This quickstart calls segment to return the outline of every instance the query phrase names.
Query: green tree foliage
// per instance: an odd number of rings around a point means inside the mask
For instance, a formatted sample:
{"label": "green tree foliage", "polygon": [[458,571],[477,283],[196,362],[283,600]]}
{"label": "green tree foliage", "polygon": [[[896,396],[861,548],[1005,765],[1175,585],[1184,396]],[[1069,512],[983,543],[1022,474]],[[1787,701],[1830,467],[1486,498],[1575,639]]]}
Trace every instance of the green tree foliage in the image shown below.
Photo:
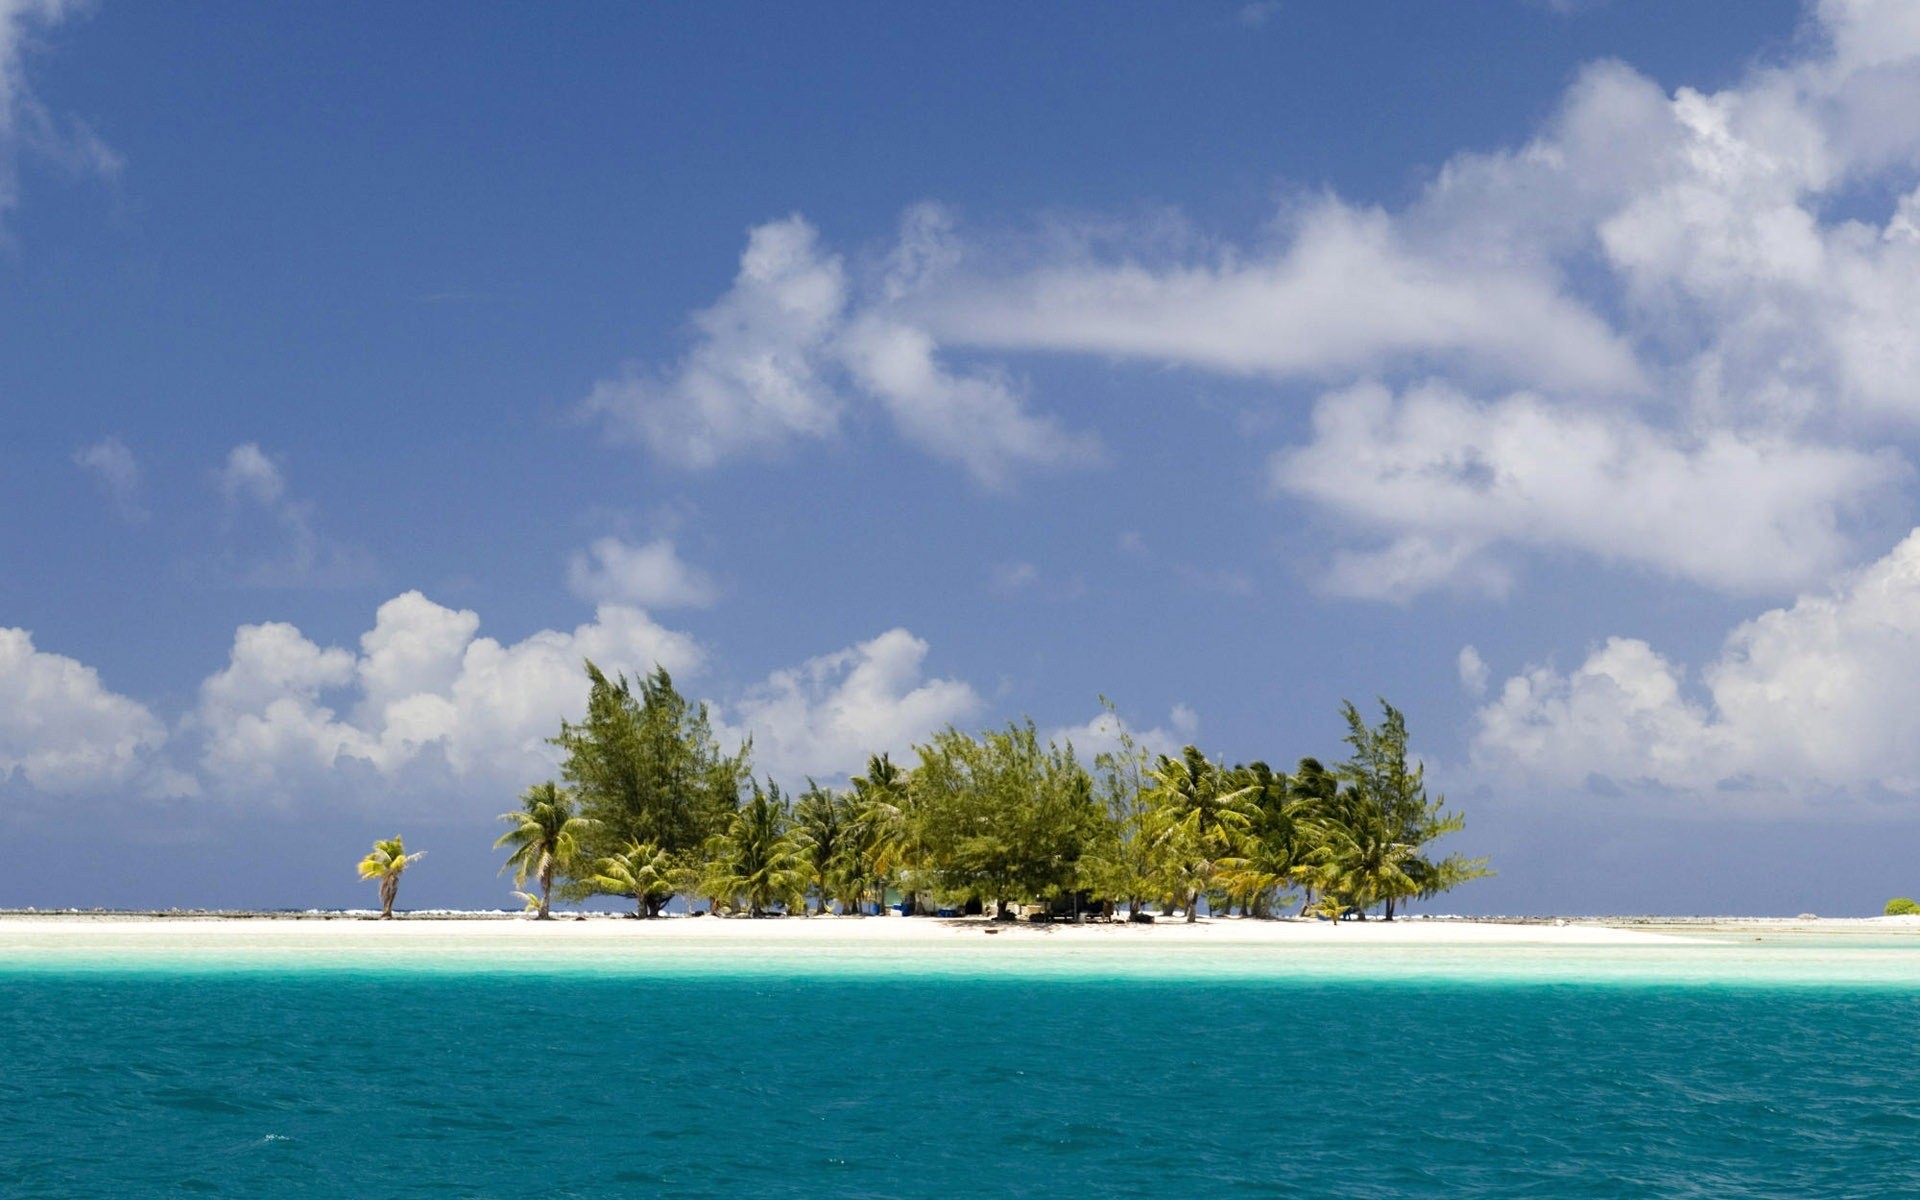
{"label": "green tree foliage", "polygon": [[920,761],[911,778],[912,816],[933,885],[945,895],[993,901],[1004,914],[1010,901],[1036,902],[1075,889],[1081,861],[1097,840],[1103,814],[1093,798],[1092,780],[1068,747],[1041,742],[1030,719],[973,737],[950,727],[915,749]]}
{"label": "green tree foliage", "polygon": [[919,881],[923,859],[910,816],[912,802],[906,774],[885,754],[870,756],[865,773],[852,779],[852,824],[847,866],[859,888],[857,895],[862,898],[871,892],[874,904],[884,910],[890,886],[912,889]]}
{"label": "green tree foliage", "polygon": [[660,906],[653,901],[682,889],[681,878],[683,873],[665,849],[654,843],[630,842],[620,849],[597,859],[591,872],[583,882],[589,893],[625,896],[636,900],[635,917],[651,918],[658,915]]}
{"label": "green tree foliage", "polygon": [[1246,914],[1260,918],[1270,917],[1281,894],[1296,884],[1306,862],[1318,842],[1321,805],[1315,793],[1305,789],[1296,790],[1293,779],[1258,761],[1231,771],[1229,783],[1248,811],[1249,823],[1236,853],[1219,862],[1219,881],[1229,902],[1238,902]]}
{"label": "green tree foliage", "polygon": [[1884,909],[1884,915],[1893,916],[1920,915],[1920,903],[1916,903],[1912,898],[1904,897],[1896,897],[1888,901]]}
{"label": "green tree foliage", "polygon": [[793,807],[793,837],[799,849],[808,887],[815,897],[816,914],[825,914],[830,903],[838,901],[847,913],[855,910],[869,873],[862,858],[854,794],[821,787],[809,778],[808,787]]}
{"label": "green tree foliage", "polygon": [[720,898],[736,902],[743,899],[750,916],[765,916],[776,904],[792,909],[802,905],[809,873],[802,849],[791,832],[791,812],[777,785],[770,780],[764,789],[755,781],[750,798],[732,815],[727,830],[716,840],[712,861],[713,894]]}
{"label": "green tree foliage", "polygon": [[1390,921],[1399,905],[1409,898],[1427,898],[1490,873],[1483,858],[1470,859],[1456,854],[1436,861],[1426,851],[1431,842],[1464,828],[1464,816],[1446,811],[1444,797],[1427,797],[1423,764],[1409,762],[1404,715],[1382,699],[1383,719],[1378,727],[1369,726],[1351,702],[1342,705],[1351,757],[1334,772],[1346,785],[1321,820],[1323,843],[1314,856],[1321,888],[1361,911],[1379,904]]}
{"label": "green tree foliage", "polygon": [[1083,885],[1100,896],[1128,904],[1129,915],[1140,912],[1147,900],[1159,891],[1156,853],[1145,824],[1148,808],[1145,796],[1152,782],[1153,757],[1120,721],[1112,703],[1103,696],[1100,703],[1117,732],[1115,747],[1097,754],[1094,761],[1094,796],[1104,819],[1100,821],[1082,866]]}
{"label": "green tree foliage", "polygon": [[[566,722],[553,742],[564,751],[561,773],[577,795],[580,815],[591,823],[580,832],[581,857],[597,866],[564,890],[579,896],[602,891],[597,864],[636,845],[664,851],[676,866],[695,869],[703,860],[703,847],[731,823],[747,773],[747,746],[731,756],[722,752],[713,734],[706,706],[692,704],[678,693],[664,668],[631,683],[623,675],[611,680],[590,661],[585,666],[591,685],[587,714],[580,723]],[[659,913],[686,877],[670,873],[639,901],[649,915]]]}
{"label": "green tree foliage", "polygon": [[376,841],[371,852],[360,861],[357,868],[359,879],[377,880],[382,908],[381,919],[391,919],[400,879],[406,868],[424,857],[426,852],[406,853],[402,837],[397,837]]}
{"label": "green tree foliage", "polygon": [[531,787],[521,795],[522,809],[501,814],[499,819],[513,826],[494,843],[494,848],[512,847],[502,873],[512,872],[516,888],[523,888],[530,877],[535,878],[539,893],[533,900],[538,919],[550,919],[550,894],[557,869],[571,865],[579,850],[579,839],[590,823],[575,813],[571,793],[549,780]]}
{"label": "green tree foliage", "polygon": [[1146,796],[1145,827],[1165,893],[1185,909],[1187,922],[1195,921],[1200,898],[1217,885],[1222,866],[1239,860],[1252,832],[1254,808],[1247,789],[1195,747],[1188,745],[1178,759],[1162,755],[1157,761]]}
{"label": "green tree foliage", "polygon": [[1349,758],[1331,768],[1307,756],[1288,774],[1258,760],[1230,767],[1189,745],[1178,756],[1150,755],[1101,699],[1117,731],[1114,745],[1084,768],[1071,747],[1042,739],[1031,719],[972,735],[950,727],[915,748],[911,771],[878,753],[844,790],[809,784],[791,805],[776,784],[748,777],[749,745],[730,755],[719,749],[705,708],[682,698],[662,669],[635,681],[608,677],[589,662],[590,701],[583,721],[562,723],[563,787],[551,781],[528,790],[498,846],[511,847],[517,885],[538,878],[540,912],[557,876],[563,895],[629,896],[639,916],[657,916],[676,894],[713,911],[790,912],[883,907],[895,892],[909,914],[935,903],[991,903],[1003,915],[1013,903],[1051,902],[1068,894],[1127,904],[1134,914],[1150,899],[1195,920],[1204,899],[1211,911],[1269,918],[1301,891],[1301,913],[1394,917],[1405,905],[1490,873],[1485,859],[1435,854],[1434,843],[1463,828],[1464,819],[1426,791],[1423,766],[1408,757],[1405,717],[1385,701],[1377,727],[1343,702]]}

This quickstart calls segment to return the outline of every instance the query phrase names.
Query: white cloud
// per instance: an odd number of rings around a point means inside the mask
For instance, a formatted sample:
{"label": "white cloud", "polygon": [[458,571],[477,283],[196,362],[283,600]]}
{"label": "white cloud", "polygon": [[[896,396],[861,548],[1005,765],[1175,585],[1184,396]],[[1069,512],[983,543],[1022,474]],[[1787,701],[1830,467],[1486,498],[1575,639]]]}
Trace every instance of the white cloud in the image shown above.
{"label": "white cloud", "polygon": [[[835,437],[849,403],[841,385],[848,382],[881,405],[903,438],[931,454],[960,464],[983,488],[1003,489],[1020,470],[1099,461],[1099,440],[1029,411],[1018,387],[999,370],[956,372],[940,361],[939,348],[924,330],[868,309],[850,310],[850,289],[841,259],[822,250],[814,227],[797,215],[752,229],[733,288],[717,304],[693,317],[697,341],[677,365],[666,373],[632,366],[619,378],[598,383],[585,404],[617,439],[639,441],[661,460],[692,468],[710,468],[726,458],[776,453],[796,442]],[[920,290],[955,262],[950,217],[934,205],[910,208],[873,300],[879,308]]]}
{"label": "white cloud", "polygon": [[[512,645],[477,635],[477,615],[445,608],[412,591],[383,604],[359,651],[319,647],[290,625],[247,626],[238,631],[228,667],[206,680],[192,725],[204,739],[201,768],[218,794],[288,796],[321,792],[339,770],[364,770],[373,778],[440,779],[435,794],[481,786],[489,797],[555,771],[558,752],[546,743],[564,719],[583,715],[588,689],[581,662],[590,658],[608,672],[635,676],[661,665],[683,680],[703,667],[706,654],[689,636],[662,628],[637,609],[607,604],[590,623],[569,631],[544,630]],[[963,681],[923,677],[927,644],[895,629],[865,643],[774,673],[714,716],[723,744],[753,737],[755,765],[788,780],[856,771],[870,752],[902,751],[936,729],[979,709],[979,696]]]}
{"label": "white cloud", "polygon": [[1282,5],[1276,0],[1254,0],[1242,4],[1237,13],[1239,23],[1248,28],[1260,28],[1265,26],[1281,11]]}
{"label": "white cloud", "polygon": [[235,445],[214,477],[227,506],[228,570],[241,585],[266,588],[351,586],[367,582],[375,572],[372,561],[365,551],[322,534],[312,502],[292,496],[282,464],[254,443]]}
{"label": "white cloud", "polygon": [[[32,793],[98,795],[117,788],[142,797],[201,795],[242,803],[404,804],[465,802],[487,806],[557,769],[560,754],[547,740],[585,712],[589,689],[582,662],[632,678],[663,666],[682,686],[705,667],[706,653],[689,635],[662,627],[637,608],[609,604],[572,631],[545,629],[511,644],[481,635],[477,613],[444,607],[411,590],[382,603],[357,649],[319,644],[289,622],[271,622],[238,627],[225,666],[203,679],[194,708],[171,731],[142,704],[105,688],[94,670],[71,659],[38,651],[26,630],[0,628],[0,783],[20,777]],[[865,642],[771,674],[714,716],[723,743],[753,738],[755,766],[785,779],[847,774],[876,752],[900,753],[945,725],[973,715],[983,704],[964,681],[925,676],[927,643],[897,628]]]}
{"label": "white cloud", "polygon": [[55,26],[84,5],[60,0],[0,0],[0,216],[18,205],[20,196],[19,161],[22,153],[33,152],[71,175],[110,178],[120,169],[120,159],[88,126],[72,116],[61,117],[49,111],[33,92],[26,78],[26,62],[29,52],[38,48],[37,31]]}
{"label": "white cloud", "polygon": [[1383,550],[1341,555],[1324,583],[1331,591],[1402,600],[1426,588],[1471,579],[1490,592],[1504,589],[1508,576],[1496,553],[1505,547],[1570,548],[1601,559],[1737,592],[1789,589],[1826,577],[1853,552],[1846,519],[1908,477],[1897,458],[1758,433],[1711,431],[1697,437],[1665,432],[1626,414],[1561,408],[1523,394],[1481,404],[1443,385],[1429,383],[1398,397],[1374,384],[1324,396],[1316,407],[1312,442],[1274,457],[1273,482],[1389,539]]}
{"label": "white cloud", "polygon": [[122,518],[133,523],[145,522],[150,516],[142,501],[142,474],[138,461],[130,449],[117,437],[110,436],[74,452],[73,462],[94,476]]}
{"label": "white cloud", "polygon": [[1040,583],[1040,571],[1035,564],[1023,560],[996,564],[990,572],[991,584],[994,590],[1006,594],[1014,594],[1032,589]]}
{"label": "white cloud", "polygon": [[616,436],[641,442],[660,459],[691,467],[708,467],[732,455],[775,452],[796,438],[824,438],[837,430],[843,404],[820,374],[820,355],[840,325],[848,289],[840,259],[820,252],[816,230],[796,215],[752,230],[732,288],[720,301],[692,318],[697,341],[675,368],[665,374],[631,367],[620,378],[597,383],[586,405],[601,418]]}
{"label": "white cloud", "polygon": [[15,773],[40,792],[61,794],[141,785],[153,771],[153,756],[165,740],[165,728],[142,703],[107,689],[95,670],[69,657],[37,650],[28,630],[0,627],[0,782]]}
{"label": "white cloud", "polygon": [[1186,745],[1195,743],[1199,736],[1200,720],[1196,710],[1183,703],[1177,703],[1170,709],[1166,723],[1144,728],[1134,726],[1112,710],[1104,710],[1082,724],[1053,730],[1047,735],[1056,743],[1071,743],[1082,764],[1091,765],[1097,755],[1119,750],[1121,734],[1130,735],[1138,746],[1155,755],[1177,756]]}
{"label": "white cloud", "polygon": [[216,478],[223,496],[229,504],[248,502],[263,506],[278,504],[286,494],[286,483],[281,467],[254,442],[234,446]]}
{"label": "white cloud", "polygon": [[1121,358],[1150,360],[1245,376],[1312,377],[1445,360],[1525,383],[1592,390],[1634,390],[1642,382],[1632,351],[1599,318],[1562,294],[1553,276],[1499,261],[1463,265],[1409,249],[1389,215],[1327,199],[1305,213],[1293,238],[1276,253],[1227,253],[1214,262],[1160,267],[1085,259],[1045,264],[1013,276],[964,282],[917,309],[933,335],[954,344],[1003,349],[1089,352]]}
{"label": "white cloud", "polygon": [[1476,697],[1484,695],[1489,681],[1489,668],[1475,646],[1465,644],[1459,652],[1457,659],[1457,671],[1459,680],[1464,690]]}
{"label": "white cloud", "polygon": [[956,376],[938,364],[934,340],[921,329],[869,317],[852,325],[840,346],[849,370],[862,387],[882,401],[903,437],[935,456],[956,461],[984,488],[1006,488],[1014,471],[1028,468],[1099,462],[1102,455],[1100,441],[1091,435],[1067,431],[1053,418],[1031,414],[1011,381],[995,371]]}
{"label": "white cloud", "polygon": [[705,655],[689,636],[659,627],[639,610],[610,604],[573,631],[542,630],[515,644],[477,636],[478,615],[435,604],[415,591],[382,604],[358,654],[341,647],[322,648],[287,623],[244,626],[237,633],[227,667],[204,681],[192,725],[204,740],[200,765],[222,792],[239,793],[264,788],[291,795],[336,768],[356,763],[389,776],[436,756],[453,778],[514,787],[553,769],[556,754],[545,742],[565,719],[583,715],[588,688],[581,662],[589,657],[609,672],[642,673],[659,664],[676,673],[698,669]]}
{"label": "white cloud", "polygon": [[662,537],[637,547],[614,537],[603,537],[570,557],[567,570],[568,588],[577,596],[595,603],[625,603],[650,608],[707,607],[719,599],[720,589],[710,575],[680,559],[673,540]]}
{"label": "white cloud", "polygon": [[857,772],[872,753],[900,753],[945,725],[965,719],[981,709],[981,699],[971,686],[959,679],[925,678],[923,667],[929,644],[903,629],[894,629],[844,650],[809,660],[797,667],[778,671],[746,691],[737,703],[715,712],[716,724],[730,739],[752,735],[755,767],[789,781],[803,776],[828,777]]}
{"label": "white cloud", "polygon": [[1540,665],[1511,678],[1479,714],[1471,754],[1476,767],[1509,781],[1574,787],[1594,779],[1719,797],[1735,807],[1769,808],[1830,800],[1834,793],[1920,795],[1920,742],[1912,737],[1912,714],[1920,705],[1920,530],[1880,560],[1846,577],[1831,590],[1764,613],[1736,627],[1691,688],[1686,670],[1638,639],[1612,638],[1569,673]]}
{"label": "white cloud", "polygon": [[[1327,428],[1332,409],[1358,409],[1353,393],[1321,402],[1320,442],[1285,458],[1291,494],[1346,517],[1372,543],[1342,548],[1328,584],[1344,594],[1400,597],[1432,586],[1500,593],[1513,583],[1515,551],[1573,551],[1725,590],[1776,590],[1802,585],[1845,558],[1852,540],[1890,517],[1885,428],[1920,421],[1920,157],[1920,38],[1906,0],[1824,0],[1796,59],[1753,66],[1722,91],[1663,87],[1621,62],[1597,62],[1579,72],[1535,137],[1517,147],[1456,153],[1408,205],[1370,208],[1330,195],[1289,206],[1266,236],[1237,243],[1198,235],[1176,217],[1139,222],[1051,221],[1034,234],[967,235],[940,206],[915,205],[866,291],[848,284],[798,217],[754,233],[794,243],[798,261],[835,281],[787,353],[762,353],[763,338],[709,335],[675,379],[742,374],[740,363],[789,362],[769,377],[804,380],[813,426],[767,418],[753,425],[781,442],[838,428],[830,381],[843,373],[887,410],[903,436],[995,487],[1018,471],[1094,460],[1100,443],[1041,412],[1005,367],[976,360],[981,351],[1094,355],[1250,379],[1327,381],[1337,389],[1380,378],[1399,390],[1432,378],[1464,396],[1524,395],[1453,404],[1440,454],[1500,449],[1495,422],[1518,420],[1543,448],[1575,452],[1571,487],[1537,479],[1542,467],[1509,457],[1494,487],[1466,486],[1394,427],[1438,407],[1413,395],[1374,429]],[[1395,475],[1343,488],[1301,458],[1334,432]],[[1732,529],[1726,544],[1652,527],[1640,496],[1684,503],[1681,530]],[[705,391],[672,382],[673,413],[704,412]],[[1565,507],[1572,500],[1621,501],[1586,523]],[[1439,501],[1433,517],[1410,499]]]}
{"label": "white cloud", "polygon": [[470,610],[453,610],[437,604],[418,591],[409,591],[382,604],[377,611],[374,628],[362,635],[355,674],[360,691],[359,714],[376,719],[393,704],[415,695],[450,695],[461,676],[468,648],[473,644],[480,625],[479,615]]}

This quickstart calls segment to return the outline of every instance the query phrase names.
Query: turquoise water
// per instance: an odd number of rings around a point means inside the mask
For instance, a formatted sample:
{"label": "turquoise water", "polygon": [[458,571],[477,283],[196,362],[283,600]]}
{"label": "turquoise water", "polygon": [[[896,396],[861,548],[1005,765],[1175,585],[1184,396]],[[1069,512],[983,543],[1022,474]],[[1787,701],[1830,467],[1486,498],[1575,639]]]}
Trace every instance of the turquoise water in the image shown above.
{"label": "turquoise water", "polygon": [[[1002,978],[913,969],[617,970],[326,970],[302,967],[1,962],[0,1195],[33,1197],[1015,1196],[1909,1197],[1920,1194],[1920,981],[1811,984],[1797,967],[1788,984],[1741,982],[1753,972],[1682,982],[1560,975],[1403,978],[1191,972],[1172,978],[1019,971]],[[1859,954],[1920,962],[1915,950],[1860,946]]]}

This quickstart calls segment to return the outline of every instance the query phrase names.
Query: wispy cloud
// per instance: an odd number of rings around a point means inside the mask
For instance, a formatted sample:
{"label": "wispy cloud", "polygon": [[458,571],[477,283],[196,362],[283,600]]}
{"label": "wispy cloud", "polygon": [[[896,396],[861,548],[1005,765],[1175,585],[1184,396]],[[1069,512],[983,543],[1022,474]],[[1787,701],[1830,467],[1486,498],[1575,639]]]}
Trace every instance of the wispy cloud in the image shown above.
{"label": "wispy cloud", "polygon": [[722,590],[709,573],[682,560],[673,539],[663,537],[635,545],[614,536],[597,538],[589,547],[570,556],[567,569],[567,586],[576,596],[593,603],[617,603],[638,605],[649,608],[706,607],[717,601]]}
{"label": "wispy cloud", "polygon": [[253,442],[234,446],[214,478],[226,505],[227,574],[242,586],[269,588],[318,588],[358,586],[372,581],[377,571],[369,553],[321,533],[315,504],[290,493],[283,465]]}
{"label": "wispy cloud", "polygon": [[92,475],[121,517],[131,523],[144,523],[151,518],[143,500],[143,473],[133,452],[116,436],[109,436],[75,452],[73,456],[74,463]]}
{"label": "wispy cloud", "polygon": [[121,168],[122,158],[77,117],[54,113],[45,106],[29,84],[27,68],[29,57],[41,48],[40,33],[56,25],[85,6],[65,0],[0,0],[0,218],[20,202],[20,156],[31,153],[76,177],[112,178]]}

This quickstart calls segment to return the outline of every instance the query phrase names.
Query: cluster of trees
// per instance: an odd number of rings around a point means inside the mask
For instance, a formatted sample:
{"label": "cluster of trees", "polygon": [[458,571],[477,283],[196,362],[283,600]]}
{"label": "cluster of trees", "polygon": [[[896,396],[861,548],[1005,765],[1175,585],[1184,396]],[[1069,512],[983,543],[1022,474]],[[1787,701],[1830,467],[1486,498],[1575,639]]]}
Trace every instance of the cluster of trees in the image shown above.
{"label": "cluster of trees", "polygon": [[1072,746],[1041,739],[1030,719],[973,735],[949,727],[915,749],[912,770],[876,754],[845,789],[810,784],[795,797],[751,774],[749,744],[727,753],[716,741],[705,708],[682,698],[663,669],[631,682],[586,664],[592,690],[585,719],[564,724],[554,743],[563,750],[562,778],[529,788],[500,842],[523,898],[544,918],[554,893],[574,901],[601,894],[630,898],[638,916],[658,916],[676,896],[693,909],[751,914],[876,910],[898,895],[909,912],[945,907],[1006,914],[1015,903],[1174,911],[1277,915],[1285,903],[1326,916],[1393,915],[1398,907],[1488,873],[1484,860],[1431,854],[1432,842],[1463,827],[1463,819],[1426,792],[1421,766],[1408,763],[1405,720],[1388,704],[1377,726],[1345,703],[1349,759],[1331,767],[1306,757],[1289,773],[1259,762],[1228,766],[1189,746],[1178,757],[1154,756],[1123,732],[1117,746],[1083,765]]}

